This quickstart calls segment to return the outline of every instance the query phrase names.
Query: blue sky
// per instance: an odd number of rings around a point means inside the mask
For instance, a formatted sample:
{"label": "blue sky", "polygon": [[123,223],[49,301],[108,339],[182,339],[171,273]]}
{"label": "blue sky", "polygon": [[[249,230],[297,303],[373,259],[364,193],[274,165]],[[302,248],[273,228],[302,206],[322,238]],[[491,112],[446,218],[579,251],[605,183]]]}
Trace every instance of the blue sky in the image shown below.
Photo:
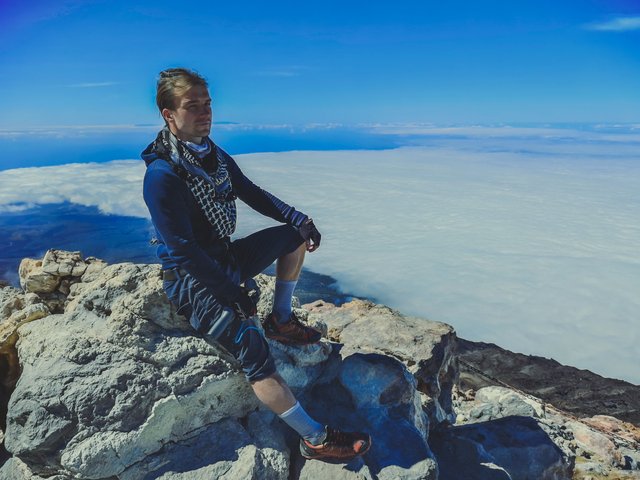
{"label": "blue sky", "polygon": [[488,0],[365,2],[255,2],[84,1],[0,1],[0,90],[3,100],[0,130],[39,126],[141,124],[160,123],[153,102],[156,74],[169,66],[191,66],[210,79],[216,120],[256,124],[362,123],[417,122],[425,123],[604,122],[640,122],[640,2],[613,0],[520,1],[512,2]]}

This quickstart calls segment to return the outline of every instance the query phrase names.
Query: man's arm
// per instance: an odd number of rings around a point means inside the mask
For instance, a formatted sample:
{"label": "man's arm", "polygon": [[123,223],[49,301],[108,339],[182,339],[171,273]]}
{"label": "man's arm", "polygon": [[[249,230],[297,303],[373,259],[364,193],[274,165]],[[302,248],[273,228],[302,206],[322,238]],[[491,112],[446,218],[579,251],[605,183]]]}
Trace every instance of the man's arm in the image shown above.
{"label": "man's arm", "polygon": [[150,212],[154,224],[167,247],[169,254],[174,261],[202,284],[209,288],[224,300],[230,300],[238,297],[241,291],[224,272],[218,262],[209,257],[198,244],[195,239],[189,217],[189,210],[185,195],[187,191],[182,180],[174,174],[160,169],[149,168],[145,174],[143,192],[144,199]]}
{"label": "man's arm", "polygon": [[231,176],[234,191],[239,198],[256,211],[277,221],[299,227],[307,221],[308,217],[303,213],[279,199],[275,196],[259,187],[249,180],[242,172],[231,156],[222,151],[226,161],[228,170]]}

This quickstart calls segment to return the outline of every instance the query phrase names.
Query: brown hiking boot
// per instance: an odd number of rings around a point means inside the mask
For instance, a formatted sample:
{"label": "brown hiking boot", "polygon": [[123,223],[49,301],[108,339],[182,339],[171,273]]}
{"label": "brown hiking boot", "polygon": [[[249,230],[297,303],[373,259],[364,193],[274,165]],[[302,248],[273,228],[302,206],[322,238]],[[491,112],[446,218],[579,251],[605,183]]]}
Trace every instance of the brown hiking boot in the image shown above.
{"label": "brown hiking boot", "polygon": [[300,451],[302,456],[307,459],[350,459],[367,452],[371,446],[372,442],[369,434],[356,432],[343,432],[326,426],[327,435],[323,443],[319,445],[313,445],[304,439],[300,439]]}
{"label": "brown hiking boot", "polygon": [[263,320],[263,326],[266,337],[280,342],[285,344],[294,345],[303,345],[317,343],[321,337],[321,332],[317,330],[302,324],[292,311],[288,322],[283,324],[279,323],[276,314],[273,312]]}

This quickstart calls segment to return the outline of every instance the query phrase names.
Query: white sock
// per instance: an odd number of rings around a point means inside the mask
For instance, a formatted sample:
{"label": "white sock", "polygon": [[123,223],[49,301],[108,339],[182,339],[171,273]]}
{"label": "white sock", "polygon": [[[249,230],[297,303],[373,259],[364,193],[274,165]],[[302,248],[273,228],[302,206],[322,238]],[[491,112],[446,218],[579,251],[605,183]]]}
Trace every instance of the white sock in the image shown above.
{"label": "white sock", "polygon": [[318,445],[323,442],[326,436],[326,431],[325,426],[317,422],[310,417],[302,407],[298,401],[296,404],[288,410],[278,416],[293,429],[303,438],[313,445]]}

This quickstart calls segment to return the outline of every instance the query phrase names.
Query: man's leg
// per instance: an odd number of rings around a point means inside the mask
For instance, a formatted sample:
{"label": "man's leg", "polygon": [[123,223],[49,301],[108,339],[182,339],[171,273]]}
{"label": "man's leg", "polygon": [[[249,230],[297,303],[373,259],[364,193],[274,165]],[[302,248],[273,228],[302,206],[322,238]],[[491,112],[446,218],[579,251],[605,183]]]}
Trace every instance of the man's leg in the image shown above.
{"label": "man's leg", "polygon": [[312,419],[297,401],[283,378],[277,373],[274,361],[270,354],[268,344],[263,336],[245,320],[240,323],[235,323],[217,340],[240,361],[245,375],[258,399],[275,413],[300,435],[302,439],[312,445],[319,445],[325,440],[326,434],[325,426]]}
{"label": "man's leg", "polygon": [[291,314],[291,305],[293,293],[297,284],[304,260],[306,248],[304,242],[295,250],[278,258],[276,265],[276,280],[273,307],[278,323],[283,324],[289,321]]}
{"label": "man's leg", "polygon": [[283,281],[297,281],[299,277],[305,257],[306,247],[305,243],[302,243],[297,249],[278,258],[276,265],[276,278]]}
{"label": "man's leg", "polygon": [[305,254],[305,241],[293,227],[285,225],[262,230],[242,239],[233,242],[233,250],[240,269],[242,279],[250,278],[261,272],[277,259],[276,272],[277,276],[273,310],[264,320],[263,324],[266,336],[277,341],[288,344],[303,345],[319,342],[322,333],[301,323],[291,311],[291,299],[300,274]]}
{"label": "man's leg", "polygon": [[[277,374],[275,364],[269,350],[269,345],[259,331],[247,320],[242,322],[237,319],[222,335],[215,339],[239,361],[247,378],[259,400],[272,410],[301,436],[300,442],[302,454],[307,458],[315,458],[352,457],[365,452],[369,447],[371,440],[367,434],[347,434],[325,427],[311,418],[299,404],[282,378]],[[213,294],[188,275],[174,282],[164,282],[163,286],[172,302],[180,313],[188,317],[194,329],[199,330],[200,325],[209,325],[219,313],[219,304]]]}
{"label": "man's leg", "polygon": [[305,440],[313,445],[319,445],[326,439],[326,431],[325,426],[312,419],[297,401],[286,383],[278,373],[273,374],[260,380],[252,381],[251,386],[258,399],[275,413],[286,423],[292,428]]}
{"label": "man's leg", "polygon": [[270,376],[262,379],[251,382],[252,389],[260,401],[278,415],[282,414],[291,408],[296,404],[296,399],[286,383],[278,373],[275,373]]}

